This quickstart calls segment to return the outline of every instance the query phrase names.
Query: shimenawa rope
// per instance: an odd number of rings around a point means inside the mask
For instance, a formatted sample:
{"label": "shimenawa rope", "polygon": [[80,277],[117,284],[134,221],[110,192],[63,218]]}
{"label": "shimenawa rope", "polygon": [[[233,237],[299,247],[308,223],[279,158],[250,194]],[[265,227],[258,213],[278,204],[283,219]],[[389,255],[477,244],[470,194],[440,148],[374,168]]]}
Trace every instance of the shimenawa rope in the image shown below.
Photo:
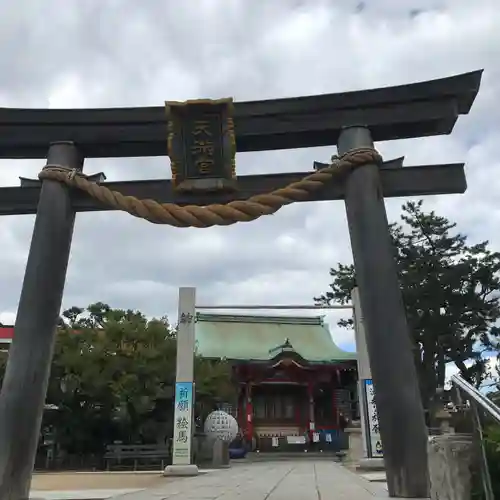
{"label": "shimenawa rope", "polygon": [[59,181],[70,187],[82,190],[98,201],[116,210],[125,211],[132,215],[156,224],[164,224],[176,227],[193,227],[202,228],[231,225],[238,222],[250,222],[264,215],[274,214],[281,208],[294,202],[307,200],[310,195],[332,181],[343,177],[356,167],[371,163],[382,164],[382,158],[378,152],[371,148],[357,148],[339,157],[334,156],[330,165],[308,175],[299,181],[265,194],[256,195],[244,200],[237,200],[224,204],[213,204],[205,206],[191,205],[182,206],[172,203],[163,204],[151,199],[139,199],[133,196],[126,196],[88,179],[86,175],[76,170],[60,165],[47,165],[39,174],[38,179]]}

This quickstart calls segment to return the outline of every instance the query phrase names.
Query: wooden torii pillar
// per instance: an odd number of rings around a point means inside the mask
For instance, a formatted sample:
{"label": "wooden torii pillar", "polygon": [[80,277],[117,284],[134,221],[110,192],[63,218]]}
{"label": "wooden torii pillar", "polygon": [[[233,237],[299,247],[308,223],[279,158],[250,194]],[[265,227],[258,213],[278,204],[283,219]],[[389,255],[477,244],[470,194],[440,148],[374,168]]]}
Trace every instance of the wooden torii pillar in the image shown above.
{"label": "wooden torii pillar", "polygon": [[[377,388],[377,403],[390,496],[415,498],[427,496],[428,484],[426,442],[427,436],[403,305],[389,235],[383,197],[461,193],[467,188],[462,164],[403,167],[403,159],[376,165],[364,165],[351,172],[344,183],[328,183],[304,201],[345,199],[349,228],[361,302],[369,335],[367,341],[374,383]],[[21,187],[0,188],[0,215],[37,214],[5,377],[0,397],[0,500],[17,500],[28,497],[51,363],[54,340],[68,262],[75,212],[111,209],[81,191],[66,188],[52,180],[38,181],[21,178]],[[299,148],[337,144],[340,154],[381,141],[450,133],[459,115],[468,113],[479,89],[481,70],[448,78],[408,85],[355,92],[234,104],[234,128],[238,152]],[[47,165],[59,165],[79,171],[84,158],[158,156],[167,154],[165,139],[172,124],[163,107],[147,108],[56,110],[0,109],[0,158],[47,158]],[[103,183],[109,188],[127,195],[183,205],[221,203],[271,191],[299,180],[311,172],[237,177],[237,191],[215,192],[179,192],[169,180]]]}

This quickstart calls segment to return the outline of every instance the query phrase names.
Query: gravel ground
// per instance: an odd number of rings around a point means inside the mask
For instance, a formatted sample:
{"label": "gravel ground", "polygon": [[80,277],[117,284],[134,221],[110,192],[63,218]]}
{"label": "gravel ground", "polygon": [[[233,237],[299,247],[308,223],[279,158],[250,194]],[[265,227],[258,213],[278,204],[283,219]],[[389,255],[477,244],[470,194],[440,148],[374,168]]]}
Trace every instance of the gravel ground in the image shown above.
{"label": "gravel ground", "polygon": [[104,472],[100,473],[84,472],[79,473],[37,473],[33,475],[31,489],[39,491],[63,491],[67,490],[104,489],[120,489],[147,488],[160,486],[170,480],[162,476],[160,472],[141,472],[137,473],[121,472]]}

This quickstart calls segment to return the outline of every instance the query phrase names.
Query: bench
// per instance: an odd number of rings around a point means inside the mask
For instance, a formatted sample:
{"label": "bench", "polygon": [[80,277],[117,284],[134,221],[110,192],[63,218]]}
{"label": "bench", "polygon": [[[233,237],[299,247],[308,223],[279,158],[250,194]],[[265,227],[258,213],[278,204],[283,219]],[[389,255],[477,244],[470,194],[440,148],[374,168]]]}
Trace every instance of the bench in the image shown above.
{"label": "bench", "polygon": [[106,446],[106,451],[104,458],[106,465],[106,470],[110,470],[112,465],[125,468],[132,465],[134,471],[137,470],[139,464],[158,464],[163,469],[171,457],[171,451],[169,445],[117,445],[115,444]]}

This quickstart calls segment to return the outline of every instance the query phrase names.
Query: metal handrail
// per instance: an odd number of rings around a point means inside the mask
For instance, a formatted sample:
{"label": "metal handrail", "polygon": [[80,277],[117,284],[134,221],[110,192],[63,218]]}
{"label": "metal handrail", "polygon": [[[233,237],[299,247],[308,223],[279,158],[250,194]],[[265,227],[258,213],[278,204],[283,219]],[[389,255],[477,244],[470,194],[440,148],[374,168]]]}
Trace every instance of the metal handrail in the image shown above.
{"label": "metal handrail", "polygon": [[481,408],[487,412],[489,416],[493,418],[496,422],[500,424],[500,408],[488,398],[484,395],[477,389],[468,382],[461,377],[457,375],[453,375],[451,378],[451,382],[457,386],[478,404]]}

